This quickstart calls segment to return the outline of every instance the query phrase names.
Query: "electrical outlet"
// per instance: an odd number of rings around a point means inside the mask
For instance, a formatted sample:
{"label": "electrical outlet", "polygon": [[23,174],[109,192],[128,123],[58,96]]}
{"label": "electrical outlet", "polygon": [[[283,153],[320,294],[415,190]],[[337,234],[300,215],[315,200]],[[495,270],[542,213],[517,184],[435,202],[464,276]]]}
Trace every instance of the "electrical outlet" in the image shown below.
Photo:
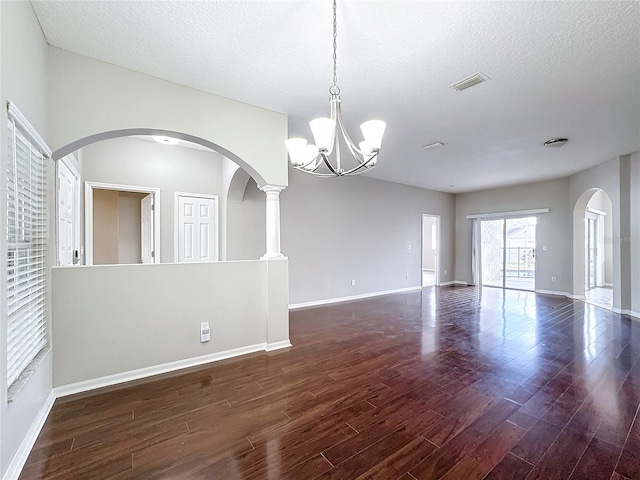
{"label": "electrical outlet", "polygon": [[447,274],[447,270],[444,270],[444,275],[446,278]]}
{"label": "electrical outlet", "polygon": [[355,280],[351,280],[351,286],[355,286],[356,284],[356,280],[354,279]]}
{"label": "electrical outlet", "polygon": [[555,276],[552,276],[551,279],[552,283],[555,283],[557,279]]}
{"label": "electrical outlet", "polygon": [[411,245],[409,244],[407,244],[406,251],[409,252],[411,251]]}
{"label": "electrical outlet", "polygon": [[543,245],[542,249],[543,251],[547,251],[547,245]]}
{"label": "electrical outlet", "polygon": [[201,343],[204,343],[210,341],[210,331],[209,322],[201,322],[200,333],[200,339]]}

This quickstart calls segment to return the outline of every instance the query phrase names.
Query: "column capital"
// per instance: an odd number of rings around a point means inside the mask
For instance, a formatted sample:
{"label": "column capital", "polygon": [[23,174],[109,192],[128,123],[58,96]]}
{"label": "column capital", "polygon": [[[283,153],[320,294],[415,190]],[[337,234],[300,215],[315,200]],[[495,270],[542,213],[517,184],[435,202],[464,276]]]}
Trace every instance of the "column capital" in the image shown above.
{"label": "column capital", "polygon": [[279,193],[287,187],[285,186],[269,184],[266,184],[259,187],[260,190],[266,193],[270,193],[274,192],[275,193]]}

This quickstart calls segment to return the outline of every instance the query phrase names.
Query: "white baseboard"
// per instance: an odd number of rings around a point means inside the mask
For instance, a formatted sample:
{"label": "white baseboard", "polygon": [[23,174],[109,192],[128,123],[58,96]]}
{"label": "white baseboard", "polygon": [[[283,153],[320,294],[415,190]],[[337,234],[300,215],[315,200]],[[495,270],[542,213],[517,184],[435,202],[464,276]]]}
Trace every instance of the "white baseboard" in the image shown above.
{"label": "white baseboard", "polygon": [[97,378],[61,386],[53,389],[56,398],[114,385],[174,371],[217,361],[260,351],[264,351],[268,348],[266,343],[261,343],[244,347],[224,351],[202,356],[167,363],[120,373]]}
{"label": "white baseboard", "polygon": [[415,286],[398,289],[374,292],[350,296],[334,298],[322,300],[290,304],[288,309],[293,310],[308,307],[312,307],[337,303],[368,298],[373,297],[391,294],[400,293],[419,290],[423,287],[420,286]]}
{"label": "white baseboard", "polygon": [[52,391],[34,419],[26,435],[13,458],[2,480],[17,480],[35,443],[53,405],[56,397],[53,391]]}
{"label": "white baseboard", "polygon": [[272,343],[267,343],[265,349],[268,353],[269,352],[280,349],[290,347],[292,347],[291,341],[287,340],[283,340],[285,341],[281,341]]}
{"label": "white baseboard", "polygon": [[464,281],[456,280],[447,284],[453,284],[460,285],[469,286],[469,285],[467,281]]}
{"label": "white baseboard", "polygon": [[550,295],[561,296],[565,296],[569,298],[578,299],[567,292],[557,291],[538,289],[534,291],[537,293]]}
{"label": "white baseboard", "polygon": [[640,318],[640,313],[629,310],[616,308],[612,308],[612,312],[624,315],[628,315],[635,318]]}
{"label": "white baseboard", "polygon": [[604,286],[607,287],[613,287],[613,284],[611,283],[604,283]]}

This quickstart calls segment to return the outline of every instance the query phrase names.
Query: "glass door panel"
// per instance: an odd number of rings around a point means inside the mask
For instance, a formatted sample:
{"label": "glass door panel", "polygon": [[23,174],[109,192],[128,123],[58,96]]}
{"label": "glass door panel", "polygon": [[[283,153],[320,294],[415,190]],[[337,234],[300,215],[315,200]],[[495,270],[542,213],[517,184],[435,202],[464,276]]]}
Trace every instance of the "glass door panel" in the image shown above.
{"label": "glass door panel", "polygon": [[481,261],[482,285],[489,286],[504,287],[504,280],[503,276],[504,268],[504,219],[496,220],[481,220]]}
{"label": "glass door panel", "polygon": [[535,249],[536,227],[536,217],[528,217],[526,218],[511,218],[505,220],[505,243],[506,247],[505,258],[506,269],[505,270],[505,288],[510,288],[533,291],[535,288],[535,259],[536,253]]}

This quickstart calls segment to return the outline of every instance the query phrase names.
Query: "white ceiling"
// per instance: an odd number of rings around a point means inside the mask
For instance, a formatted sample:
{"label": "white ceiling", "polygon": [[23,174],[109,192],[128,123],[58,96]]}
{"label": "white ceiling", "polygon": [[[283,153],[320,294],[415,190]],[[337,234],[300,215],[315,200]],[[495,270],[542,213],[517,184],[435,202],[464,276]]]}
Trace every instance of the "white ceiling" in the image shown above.
{"label": "white ceiling", "polygon": [[[343,113],[355,140],[360,138],[359,123],[372,118],[382,118],[389,124],[377,168],[369,176],[443,191],[464,192],[566,176],[617,156],[640,150],[640,1],[370,1],[340,0],[338,6],[338,82],[342,91]],[[32,1],[46,38],[51,45],[154,76],[290,115],[290,136],[312,137],[307,122],[312,118],[328,115],[328,88],[332,82],[331,1],[90,1]],[[458,93],[449,85],[479,70],[492,80]],[[543,148],[541,143],[553,137],[569,137],[569,143],[558,149]],[[436,141],[447,142],[447,147],[423,151],[422,146]]]}

